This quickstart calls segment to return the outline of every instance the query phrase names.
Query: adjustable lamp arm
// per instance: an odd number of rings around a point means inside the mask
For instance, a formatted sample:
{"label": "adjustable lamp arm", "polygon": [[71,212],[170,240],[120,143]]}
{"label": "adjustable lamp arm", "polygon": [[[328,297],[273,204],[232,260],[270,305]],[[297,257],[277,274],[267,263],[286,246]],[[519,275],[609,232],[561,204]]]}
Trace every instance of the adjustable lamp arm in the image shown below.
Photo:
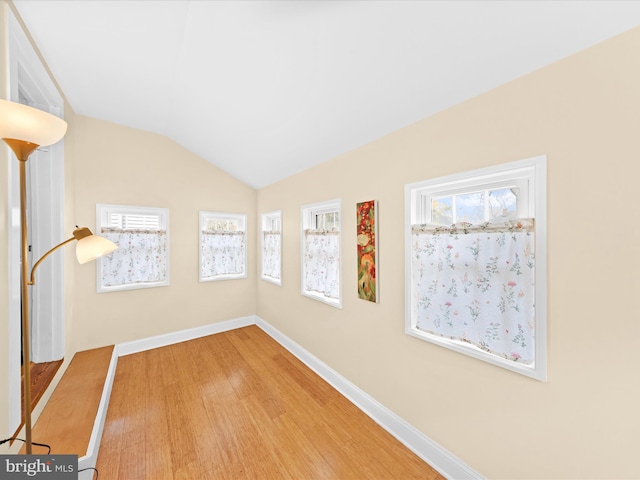
{"label": "adjustable lamp arm", "polygon": [[[73,231],[73,236],[52,248],[43,255],[34,265],[31,271],[30,280],[27,285],[35,285],[35,271],[42,261],[57,249],[75,240],[79,242],[76,248],[76,253],[80,263],[85,263],[98,257],[116,250],[117,246],[111,242],[101,237],[95,236],[87,227],[77,228]],[[81,254],[79,251],[83,246],[85,248]],[[80,243],[83,239],[87,239],[82,244]]]}
{"label": "adjustable lamp arm", "polygon": [[41,257],[34,265],[31,271],[30,279],[28,283],[30,285],[35,285],[35,272],[37,268],[43,260],[56,250],[70,242],[71,242],[77,239],[74,236],[52,248]]}

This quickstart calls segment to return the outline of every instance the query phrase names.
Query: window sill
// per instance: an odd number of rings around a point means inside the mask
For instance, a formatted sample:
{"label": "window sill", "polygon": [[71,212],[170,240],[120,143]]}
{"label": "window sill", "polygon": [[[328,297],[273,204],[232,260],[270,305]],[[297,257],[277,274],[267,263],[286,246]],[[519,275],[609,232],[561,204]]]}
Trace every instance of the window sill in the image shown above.
{"label": "window sill", "polygon": [[151,288],[162,287],[170,285],[168,279],[167,281],[157,282],[138,283],[132,284],[121,285],[113,286],[98,286],[97,293],[107,293],[121,291],[133,290]]}
{"label": "window sill", "polygon": [[521,364],[484,351],[477,347],[458,341],[441,337],[427,333],[412,327],[406,329],[405,333],[409,335],[480,360],[535,379],[546,383],[546,371],[542,365],[535,366]]}
{"label": "window sill", "polygon": [[199,278],[199,282],[203,283],[205,282],[230,280],[243,279],[247,278],[247,274],[239,274],[237,275],[221,275],[213,277]]}
{"label": "window sill", "polygon": [[282,281],[277,279],[274,279],[270,277],[262,276],[261,279],[262,280],[266,282],[271,283],[278,286],[282,286]]}
{"label": "window sill", "polygon": [[310,291],[306,291],[302,290],[302,295],[307,297],[321,302],[331,306],[335,308],[342,309],[342,304],[341,299],[332,299],[321,294],[316,292]]}

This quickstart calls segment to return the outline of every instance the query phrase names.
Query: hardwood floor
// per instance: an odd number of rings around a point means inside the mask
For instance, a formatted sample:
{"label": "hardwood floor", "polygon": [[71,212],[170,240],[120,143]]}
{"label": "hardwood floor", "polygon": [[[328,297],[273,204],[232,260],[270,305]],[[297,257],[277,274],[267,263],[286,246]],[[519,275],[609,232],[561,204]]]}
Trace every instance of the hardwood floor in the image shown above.
{"label": "hardwood floor", "polygon": [[[38,363],[30,362],[31,384],[31,408],[34,409],[53,379],[56,373],[64,361],[59,359],[58,361]],[[24,370],[21,374],[21,402],[24,402],[24,390],[23,386],[24,378]],[[22,418],[24,421],[24,416]]]}
{"label": "hardwood floor", "polygon": [[[37,363],[30,362],[31,386],[31,408],[32,412],[36,406],[53,379],[58,370],[64,361],[62,359],[57,361]],[[21,375],[21,421],[13,436],[16,437],[24,425],[24,368],[22,368]]]}
{"label": "hardwood floor", "polygon": [[32,409],[36,406],[53,379],[56,373],[64,361],[59,359],[58,361],[39,363],[36,364],[31,361],[31,397]]}
{"label": "hardwood floor", "polygon": [[97,464],[101,479],[154,479],[406,479],[445,480],[441,476],[256,326],[239,329],[120,358],[117,369]]}
{"label": "hardwood floor", "polygon": [[[51,454],[78,454],[81,458],[86,452],[96,415],[113,349],[113,346],[75,353],[63,377],[50,398],[34,426],[32,435],[33,441],[51,445]],[[33,454],[39,454],[46,453],[46,449],[34,445]]]}

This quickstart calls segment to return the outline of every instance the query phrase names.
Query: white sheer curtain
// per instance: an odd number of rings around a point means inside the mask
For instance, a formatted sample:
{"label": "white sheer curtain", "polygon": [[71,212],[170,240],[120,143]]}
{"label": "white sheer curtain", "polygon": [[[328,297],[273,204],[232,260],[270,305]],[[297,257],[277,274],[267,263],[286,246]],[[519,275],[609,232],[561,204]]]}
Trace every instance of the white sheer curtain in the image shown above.
{"label": "white sheer curtain", "polygon": [[167,236],[165,231],[159,230],[129,230],[110,228],[103,228],[100,233],[120,247],[112,253],[101,258],[102,266],[102,285],[106,287],[133,284],[163,282],[167,277]]}
{"label": "white sheer curtain", "polygon": [[201,254],[200,265],[202,278],[209,278],[224,275],[241,275],[245,273],[245,233],[241,231],[240,232],[218,231],[201,231]]}
{"label": "white sheer curtain", "polygon": [[340,259],[340,235],[338,231],[315,230],[307,229],[304,233],[304,271],[303,286],[304,290],[320,293],[326,297],[338,300],[340,291],[339,279]]}
{"label": "white sheer curtain", "polygon": [[278,231],[263,231],[263,276],[278,280],[281,280],[281,233]]}
{"label": "white sheer curtain", "polygon": [[415,328],[434,335],[469,343],[487,352],[524,364],[534,364],[535,356],[534,292],[535,288],[534,219],[522,219],[500,225],[488,224],[477,226],[462,224],[447,227],[427,225],[414,225],[412,229],[412,282],[413,286],[412,315]]}

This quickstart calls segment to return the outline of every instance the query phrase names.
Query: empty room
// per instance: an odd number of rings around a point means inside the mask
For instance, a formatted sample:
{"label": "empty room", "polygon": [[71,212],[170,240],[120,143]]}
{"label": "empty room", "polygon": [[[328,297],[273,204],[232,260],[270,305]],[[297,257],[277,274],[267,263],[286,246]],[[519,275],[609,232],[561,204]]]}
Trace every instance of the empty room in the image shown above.
{"label": "empty room", "polygon": [[70,459],[73,479],[490,479],[517,480],[640,479],[640,362],[637,357],[640,320],[633,299],[640,294],[638,177],[640,173],[640,1],[143,0],[0,0],[0,421],[0,477],[27,467],[27,459]]}

